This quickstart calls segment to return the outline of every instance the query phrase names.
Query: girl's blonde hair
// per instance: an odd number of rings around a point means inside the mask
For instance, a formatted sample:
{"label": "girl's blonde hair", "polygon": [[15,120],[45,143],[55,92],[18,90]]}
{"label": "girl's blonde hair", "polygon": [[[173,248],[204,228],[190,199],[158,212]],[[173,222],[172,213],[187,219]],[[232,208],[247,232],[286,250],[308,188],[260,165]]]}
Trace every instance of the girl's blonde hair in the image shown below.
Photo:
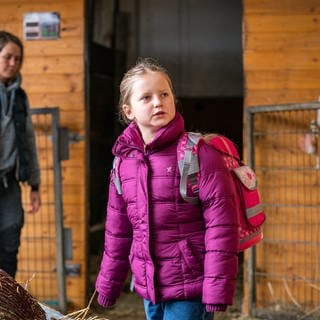
{"label": "girl's blonde hair", "polygon": [[130,105],[130,100],[132,92],[131,91],[136,78],[149,72],[159,72],[165,75],[169,84],[171,90],[174,95],[173,86],[168,71],[162,66],[154,59],[150,58],[139,58],[134,66],[126,72],[120,84],[120,89],[119,106],[118,104],[119,110],[119,117],[121,121],[127,124],[131,122],[125,115],[122,108],[124,104]]}

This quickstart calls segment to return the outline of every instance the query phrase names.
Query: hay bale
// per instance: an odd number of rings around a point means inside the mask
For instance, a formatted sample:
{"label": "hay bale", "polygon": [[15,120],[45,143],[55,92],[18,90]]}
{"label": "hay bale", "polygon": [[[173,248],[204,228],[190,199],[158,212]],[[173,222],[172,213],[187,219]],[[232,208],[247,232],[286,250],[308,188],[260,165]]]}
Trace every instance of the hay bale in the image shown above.
{"label": "hay bale", "polygon": [[36,300],[19,284],[10,276],[4,271],[0,269],[0,320],[46,320],[46,316],[44,311]]}

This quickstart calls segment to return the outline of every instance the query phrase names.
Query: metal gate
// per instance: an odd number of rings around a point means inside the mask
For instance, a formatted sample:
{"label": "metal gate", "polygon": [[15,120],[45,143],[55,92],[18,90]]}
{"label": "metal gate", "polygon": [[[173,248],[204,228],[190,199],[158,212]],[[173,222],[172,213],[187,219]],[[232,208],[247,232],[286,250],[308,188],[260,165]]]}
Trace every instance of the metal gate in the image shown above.
{"label": "metal gate", "polygon": [[[41,188],[40,188],[42,204],[40,211],[33,215],[25,213],[25,223],[22,232],[18,261],[18,266],[17,281],[25,286],[30,293],[38,300],[63,312],[67,310],[65,278],[63,232],[62,189],[59,138],[59,108],[43,108],[41,109],[32,109],[31,112],[34,126],[41,173]],[[29,187],[22,187],[24,208],[26,213],[29,205]]]}
{"label": "metal gate", "polygon": [[320,213],[320,176],[319,147],[320,103],[312,104],[296,104],[250,107],[246,108],[246,137],[247,161],[256,171],[259,180],[259,187],[267,218],[264,229],[264,240],[249,252],[246,268],[246,274],[248,290],[248,314],[269,319],[320,319]]}

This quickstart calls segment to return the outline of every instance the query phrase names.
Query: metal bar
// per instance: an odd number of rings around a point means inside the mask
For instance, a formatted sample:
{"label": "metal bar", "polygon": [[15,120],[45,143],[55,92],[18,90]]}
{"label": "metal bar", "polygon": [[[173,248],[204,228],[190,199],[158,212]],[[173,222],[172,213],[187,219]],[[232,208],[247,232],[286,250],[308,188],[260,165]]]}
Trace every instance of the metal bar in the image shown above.
{"label": "metal bar", "polygon": [[[312,155],[303,150],[301,146],[301,139],[312,132],[308,125],[319,118],[320,102],[313,103],[289,104],[246,107],[246,152],[248,165],[263,175],[266,181],[267,190],[262,189],[268,193],[265,205],[270,217],[270,227],[267,231],[267,237],[264,241],[266,251],[269,251],[267,257],[274,256],[281,262],[264,261],[261,265],[265,267],[265,272],[256,269],[256,265],[261,263],[261,252],[259,248],[248,251],[247,267],[248,287],[248,310],[249,316],[255,316],[260,312],[267,312],[260,308],[266,307],[271,303],[276,306],[293,307],[299,304],[305,313],[316,305],[319,298],[319,291],[310,290],[311,286],[317,287],[318,277],[318,253],[316,249],[319,244],[318,237],[319,231],[317,210],[319,206],[318,201],[318,194],[310,191],[318,187],[319,168],[314,165],[318,152]],[[275,287],[275,298],[268,301],[265,296],[260,298],[255,296],[267,281],[270,282],[269,294],[273,297]],[[259,141],[267,144],[265,149],[272,150],[267,154],[262,153],[255,158],[256,151],[255,146]],[[295,259],[298,254],[304,254],[300,262]],[[266,126],[262,125],[265,113],[267,120]],[[298,282],[300,286],[298,292],[295,286]],[[281,210],[285,208],[292,208],[292,213],[288,210]],[[283,250],[290,251],[282,256]],[[260,254],[257,261],[256,253]],[[288,192],[294,192],[290,197]],[[282,260],[284,255],[287,260]],[[266,281],[261,280],[266,277]]]}
{"label": "metal bar", "polygon": [[46,114],[51,115],[57,111],[53,111],[59,108],[57,107],[51,107],[49,108],[34,108],[30,109],[31,115],[44,115]]}
{"label": "metal bar", "polygon": [[61,312],[65,313],[67,310],[66,287],[65,280],[64,242],[63,235],[63,217],[62,194],[62,186],[61,167],[59,157],[59,108],[52,108],[52,115],[53,125],[52,129],[53,149],[54,178],[55,210],[55,215],[56,219],[55,223],[56,229],[57,257],[57,267],[58,285],[59,295],[58,299],[60,310]]}
{"label": "metal bar", "polygon": [[31,109],[31,114],[51,114],[52,118],[52,134],[53,150],[54,182],[54,193],[55,215],[56,240],[57,250],[56,256],[58,287],[58,299],[59,307],[61,312],[66,312],[67,308],[66,287],[65,280],[66,276],[65,271],[64,250],[63,229],[63,213],[62,198],[61,167],[59,157],[59,110],[57,106],[52,108],[47,108]]}
{"label": "metal bar", "polygon": [[[254,273],[254,258],[255,256],[254,247],[248,249],[247,275],[248,279],[248,315],[251,316],[253,315],[255,291],[254,278],[255,278]],[[246,114],[247,115],[246,120],[246,141],[245,141],[247,148],[247,164],[253,168],[254,168],[253,163],[253,149],[252,145],[253,141],[253,113],[248,111]]]}

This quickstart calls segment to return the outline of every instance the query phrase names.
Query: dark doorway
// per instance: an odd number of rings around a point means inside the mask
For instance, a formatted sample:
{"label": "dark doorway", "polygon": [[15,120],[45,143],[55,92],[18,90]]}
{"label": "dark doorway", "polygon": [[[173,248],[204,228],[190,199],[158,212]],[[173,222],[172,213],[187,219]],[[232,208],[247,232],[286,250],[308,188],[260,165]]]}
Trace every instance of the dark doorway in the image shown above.
{"label": "dark doorway", "polygon": [[218,97],[208,98],[200,97],[184,98],[182,97],[178,98],[180,105],[179,109],[184,116],[186,128],[189,131],[196,131],[204,133],[211,133],[213,132],[225,135],[233,141],[234,141],[240,154],[242,154],[243,140],[243,97]]}

